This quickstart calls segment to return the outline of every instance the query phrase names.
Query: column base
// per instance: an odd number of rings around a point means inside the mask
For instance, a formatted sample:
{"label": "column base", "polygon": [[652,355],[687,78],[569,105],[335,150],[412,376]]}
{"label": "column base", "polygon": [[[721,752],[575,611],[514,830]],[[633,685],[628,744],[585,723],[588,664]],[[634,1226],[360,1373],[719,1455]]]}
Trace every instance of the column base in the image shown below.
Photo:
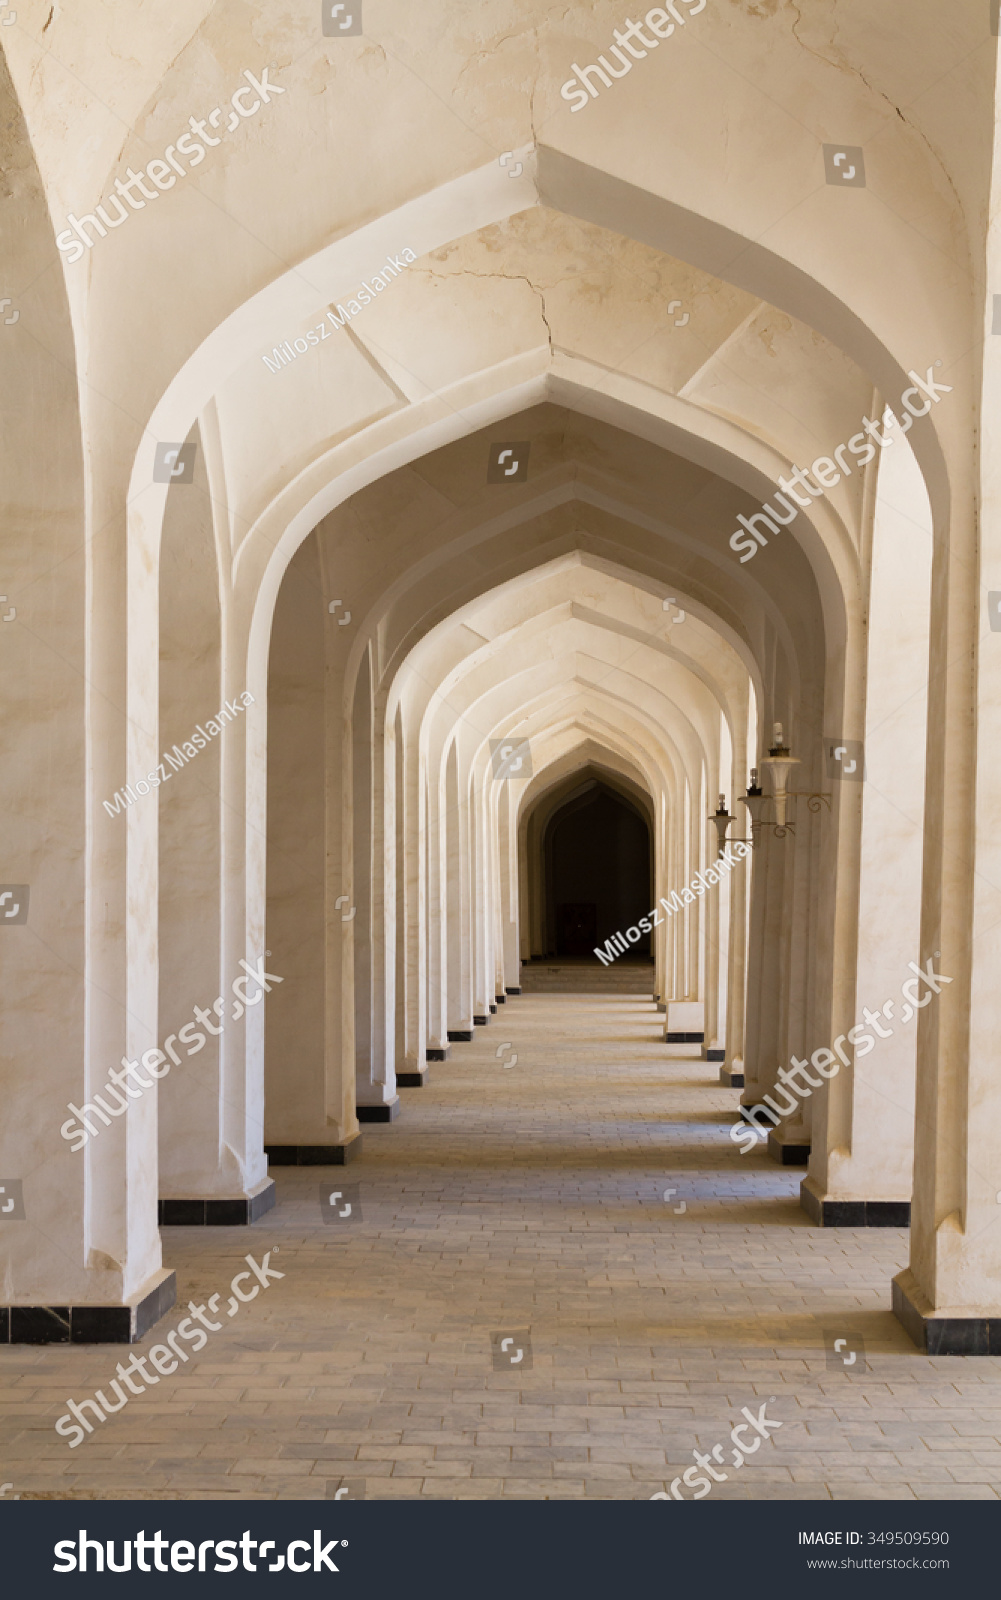
{"label": "column base", "polygon": [[0,1344],[129,1344],[138,1342],[176,1303],[176,1277],[173,1270],[160,1269],[129,1303],[117,1306],[88,1305],[71,1307],[14,1305],[0,1307]]}
{"label": "column base", "polygon": [[811,1147],[808,1143],[781,1140],[774,1130],[769,1132],[767,1142],[767,1149],[769,1156],[783,1166],[794,1165],[808,1165]]}
{"label": "column base", "polygon": [[520,996],[522,992],[521,987],[506,987],[506,995],[511,996]]}
{"label": "column base", "polygon": [[506,993],[499,993],[495,995],[495,1001],[496,1005],[500,1005],[506,1003]]}
{"label": "column base", "polygon": [[969,1315],[934,1310],[910,1269],[905,1269],[892,1280],[892,1311],[920,1350],[928,1355],[1001,1356],[1001,1310],[997,1314]]}
{"label": "column base", "polygon": [[900,1200],[850,1200],[829,1198],[820,1194],[812,1179],[806,1177],[800,1187],[800,1205],[816,1226],[823,1227],[902,1227],[910,1227],[911,1202]]}
{"label": "column base", "polygon": [[392,1101],[372,1104],[356,1104],[356,1111],[357,1118],[360,1123],[389,1123],[397,1119],[400,1108],[399,1096],[395,1096]]}
{"label": "column base", "polygon": [[428,1079],[428,1070],[425,1066],[420,1068],[397,1070],[396,1075],[396,1082],[398,1087],[415,1088],[423,1087]]}
{"label": "column base", "polygon": [[665,1042],[669,1044],[704,1044],[704,1032],[667,1031],[665,1035]]}
{"label": "column base", "polygon": [[276,1186],[273,1178],[263,1179],[248,1195],[235,1198],[161,1198],[158,1202],[158,1226],[224,1226],[249,1225],[274,1208],[276,1201]]}
{"label": "column base", "polygon": [[425,1053],[428,1062],[437,1061],[445,1061],[449,1059],[450,1052],[447,1046],[443,1047],[427,1047]]}
{"label": "column base", "polygon": [[745,1086],[745,1078],[742,1070],[738,1071],[731,1070],[728,1066],[724,1065],[719,1068],[719,1081],[722,1086],[742,1090]]}
{"label": "column base", "polygon": [[474,1015],[473,1021],[475,1026],[485,1026],[489,1024],[489,1015]]}
{"label": "column base", "polygon": [[472,1042],[473,1038],[473,1030],[447,1030],[447,1038],[449,1042]]}
{"label": "column base", "polygon": [[265,1145],[265,1153],[270,1165],[291,1166],[342,1166],[357,1158],[362,1153],[362,1136],[358,1133],[343,1143],[316,1145]]}
{"label": "column base", "polygon": [[709,1046],[704,1048],[703,1055],[705,1060],[709,1063],[721,1063],[725,1062],[726,1056],[725,1048]]}

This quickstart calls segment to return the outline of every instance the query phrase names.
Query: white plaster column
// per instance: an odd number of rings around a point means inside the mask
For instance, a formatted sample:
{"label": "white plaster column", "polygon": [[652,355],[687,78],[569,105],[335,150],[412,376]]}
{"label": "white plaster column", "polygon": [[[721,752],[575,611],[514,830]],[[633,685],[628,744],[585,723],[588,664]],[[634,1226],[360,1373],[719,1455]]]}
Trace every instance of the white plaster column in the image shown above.
{"label": "white plaster column", "polygon": [[653,841],[654,845],[654,905],[660,919],[654,926],[653,946],[654,960],[654,999],[659,1012],[664,1009],[667,980],[666,974],[667,922],[660,901],[662,896],[666,898],[666,801],[662,791],[654,799]]}
{"label": "white plaster column", "polygon": [[[7,400],[0,449],[0,496],[4,534],[0,668],[4,687],[5,757],[0,776],[4,823],[4,880],[29,886],[28,899],[11,890],[2,931],[5,998],[0,1023],[0,1169],[23,1185],[24,1220],[5,1223],[0,1240],[0,1306],[69,1308],[69,1321],[49,1315],[55,1337],[87,1338],[85,1308],[114,1307],[114,1334],[103,1319],[101,1337],[126,1341],[153,1324],[173,1302],[173,1274],[163,1267],[157,1224],[156,1086],[105,1121],[86,1112],[94,1131],[87,1135],[69,1105],[87,1106],[123,1059],[157,1045],[156,930],[142,924],[157,885],[156,801],[147,795],[138,827],[129,832],[128,814],[109,817],[103,806],[129,778],[150,771],[138,761],[156,744],[157,723],[155,667],[140,679],[141,727],[129,742],[125,500],[139,431],[102,397],[101,376],[88,367],[87,340],[75,344],[63,272],[55,261],[44,188],[8,76],[7,58],[0,63],[0,104],[5,132],[5,224],[0,240],[0,283],[19,300],[6,302],[0,344],[0,382]],[[157,624],[153,551],[147,541],[132,559],[146,570],[137,609],[155,641]],[[144,893],[128,893],[127,850],[135,854]],[[10,1340],[39,1337],[11,1310]],[[88,312],[87,290],[77,280],[77,311]]]}
{"label": "white plaster column", "polygon": [[402,959],[406,977],[404,1020],[404,1050],[398,1061],[407,1072],[422,1071],[427,1059],[430,943],[428,935],[428,805],[426,777],[421,756],[419,723],[405,695],[398,710],[398,770],[402,770],[402,795],[398,797],[398,866],[398,892],[402,889],[405,912],[402,928],[403,950]]}
{"label": "white plaster column", "polygon": [[446,1004],[447,1028],[449,1033],[472,1032],[473,1022],[469,951],[469,859],[467,814],[460,795],[457,752],[454,740],[449,746],[445,766],[446,806],[445,825],[446,847],[446,877],[444,899],[446,923],[447,977]]}
{"label": "white plaster column", "polygon": [[523,912],[519,892],[518,863],[518,827],[517,811],[512,802],[510,784],[495,785],[500,834],[500,865],[501,885],[500,908],[503,932],[503,988],[520,988],[520,925]]}
{"label": "white plaster column", "polygon": [[[325,610],[322,545],[309,538],[300,548],[276,598],[267,645],[252,692],[267,699],[267,716],[247,725],[252,741],[247,800],[248,827],[267,831],[267,968],[283,978],[265,1001],[265,1143],[272,1165],[297,1164],[308,1151],[312,1160],[328,1150],[331,1165],[356,1152],[359,1135],[355,1107],[351,861],[344,847],[345,787],[351,776],[350,750],[345,771],[344,719],[330,711],[330,695],[340,704],[347,642]],[[250,881],[247,898],[264,901],[265,885]],[[266,769],[266,786],[253,777]]]}
{"label": "white plaster column", "polygon": [[718,847],[716,830],[709,818],[716,805],[720,764],[718,750],[710,749],[707,753],[705,792],[706,800],[702,821],[706,878],[712,873],[717,879],[706,892],[703,968],[704,1036],[702,1052],[703,1060],[717,1037],[720,1017],[719,996],[721,907],[721,876],[715,869]]}
{"label": "white plaster column", "polygon": [[[842,1068],[815,1104],[810,1169],[802,1190],[803,1205],[815,1221],[845,1225],[905,1225],[909,1219],[913,1161],[917,1012],[901,994],[920,946],[920,900],[932,543],[930,506],[920,471],[906,441],[899,441],[881,458],[874,519],[868,605],[868,650],[864,746],[864,784],[832,774],[828,758],[828,788],[842,782],[849,797],[855,788],[862,803],[857,968],[853,1019],[864,1032],[854,1049],[841,1035],[841,1044],[853,1064]],[[862,1013],[879,1011],[886,1004],[889,1011],[870,1026]],[[846,750],[841,767],[856,757]]]}
{"label": "white plaster column", "polygon": [[[673,796],[673,804],[667,809],[665,851],[667,883],[665,898],[671,905],[673,892],[679,894],[685,885],[684,872],[684,813],[680,795],[683,779],[678,785]],[[684,948],[685,914],[675,911],[671,916],[665,915],[665,980],[662,1001],[665,1012],[668,1004],[673,1000],[681,998],[679,973]]]}
{"label": "white plaster column", "polygon": [[745,1084],[740,1103],[749,1107],[761,1104],[762,1096],[772,1087],[780,1056],[783,983],[788,967],[789,920],[787,879],[791,868],[790,836],[776,838],[773,827],[763,826],[755,830],[747,971],[747,992],[744,1067]]}
{"label": "white plaster column", "polygon": [[394,805],[395,783],[393,743],[386,726],[387,692],[380,686],[375,692],[373,725],[374,743],[372,768],[373,790],[372,904],[371,916],[372,934],[371,971],[372,995],[372,1026],[371,1065],[373,1080],[381,1084],[383,1102],[391,1102],[396,1098],[395,1053],[396,970],[397,963],[396,888],[396,835]]}
{"label": "white plaster column", "polygon": [[[806,796],[819,789],[807,751],[820,750],[821,741],[802,717],[797,719],[796,749],[804,752],[790,779],[789,789],[800,791],[788,804],[796,827],[774,841],[785,857],[785,898],[782,959],[778,974],[777,1054],[759,1071],[759,1088],[785,1110],[776,1128],[768,1135],[768,1153],[783,1164],[804,1165],[807,1158],[814,1105],[811,1098],[801,1099],[778,1078],[793,1057],[817,1048],[813,1041],[829,1034],[832,943],[828,908],[821,897],[819,863],[820,851],[835,849],[827,813],[811,811]],[[792,739],[794,719],[786,713],[783,723],[785,736]]]}
{"label": "white plaster column", "polygon": [[386,842],[384,824],[384,748],[381,736],[381,707],[375,692],[370,647],[362,653],[353,695],[350,732],[352,789],[352,881],[349,934],[353,950],[353,997],[354,1001],[356,1093],[359,1120],[383,1120],[383,1108],[394,1108],[398,1103],[394,1072],[386,1052],[385,944],[382,928],[387,909],[385,904]]}
{"label": "white plaster column", "polygon": [[[698,997],[698,977],[701,911],[699,897],[697,896],[686,905],[684,916],[684,951],[681,977],[685,1001],[696,1001]],[[698,798],[694,788],[694,777],[690,772],[686,778],[684,792],[684,816],[685,844],[683,882],[685,887],[694,881],[700,860],[700,840],[697,833]]]}
{"label": "white plaster column", "polygon": [[[742,857],[740,865],[732,869],[727,881],[729,912],[727,935],[727,959],[724,970],[726,989],[725,1063],[721,1071],[721,1081],[726,1082],[730,1076],[743,1077],[747,973],[747,932],[749,888],[754,858],[752,853]],[[731,785],[728,809],[735,818],[729,832],[737,841],[750,839],[750,821],[745,808],[738,804],[738,796],[744,792],[747,770],[747,696],[734,725],[732,736],[732,757],[728,767]]]}
{"label": "white plaster column", "polygon": [[490,1008],[494,1003],[495,983],[493,967],[493,906],[491,865],[486,836],[487,820],[483,794],[474,765],[464,786],[468,799],[469,863],[469,895],[470,903],[469,926],[471,980],[474,1017],[485,1017],[489,1022]]}
{"label": "white plaster column", "polygon": [[[167,779],[160,787],[159,1005],[162,1040],[173,1039],[174,1060],[159,1089],[160,1194],[164,1223],[213,1220],[213,1202],[241,1203],[248,1223],[274,1203],[264,1155],[264,1007],[270,1002],[258,984],[245,984],[247,1006],[231,986],[247,976],[241,958],[253,966],[266,947],[260,903],[250,912],[247,873],[263,874],[264,841],[249,819],[246,794],[248,717],[267,710],[259,698],[248,704],[247,650],[231,604],[221,605],[221,585],[231,588],[229,551],[215,534],[213,467],[200,433],[192,483],[175,485],[168,497],[161,544],[160,583],[161,752]],[[196,1028],[203,1042],[193,1056],[176,1034]],[[281,975],[281,967],[267,959],[266,970]]]}
{"label": "white plaster column", "polygon": [[447,879],[444,774],[440,768],[429,765],[427,792],[426,870],[428,884],[426,902],[427,924],[428,1052],[448,1052],[447,977],[447,919],[445,903],[445,887]]}
{"label": "white plaster column", "polygon": [[[997,1354],[1001,1312],[1001,1105],[996,1066],[997,1041],[1001,1030],[1001,743],[1001,676],[988,596],[1001,588],[1001,471],[998,453],[998,418],[1001,413],[1001,340],[993,336],[992,293],[977,312],[984,353],[981,393],[967,376],[966,351],[953,363],[945,352],[940,378],[954,387],[935,420],[949,458],[952,513],[947,530],[937,522],[932,566],[928,736],[920,954],[915,958],[921,970],[943,975],[918,1021],[915,1151],[909,1265],[893,1282],[893,1310],[920,1347],[934,1353]],[[986,280],[990,292],[1001,282],[1001,151],[996,120]],[[970,415],[979,415],[979,435],[971,426]]]}

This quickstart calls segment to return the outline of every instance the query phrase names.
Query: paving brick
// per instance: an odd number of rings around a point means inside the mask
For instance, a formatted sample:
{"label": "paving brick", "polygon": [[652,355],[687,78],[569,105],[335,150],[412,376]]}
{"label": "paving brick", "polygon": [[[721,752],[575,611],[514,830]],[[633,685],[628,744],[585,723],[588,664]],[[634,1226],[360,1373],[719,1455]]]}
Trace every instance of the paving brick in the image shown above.
{"label": "paving brick", "polygon": [[[278,1206],[250,1230],[164,1230],[164,1261],[178,1272],[178,1308],[136,1348],[143,1354],[180,1320],[185,1305],[225,1291],[248,1251],[275,1250],[285,1277],[240,1310],[185,1367],[105,1422],[74,1452],[52,1429],[68,1397],[88,1398],[115,1370],[107,1347],[7,1347],[0,1351],[0,1460],[17,1491],[97,1498],[323,1498],[328,1478],[365,1477],[369,1498],[645,1499],[692,1465],[695,1448],[731,1455],[730,1434],[744,1407],[765,1405],[784,1426],[711,1492],[719,1500],[996,1499],[1001,1489],[1001,1359],[928,1358],[918,1353],[888,1310],[890,1278],[907,1263],[907,1235],[900,1229],[816,1230],[797,1205],[801,1172],[780,1168],[758,1151],[743,1159],[727,1136],[738,1095],[720,1090],[707,1063],[663,1057],[663,1019],[640,999],[525,994],[508,1006],[503,1026],[519,1055],[518,1073],[493,1073],[483,1041],[457,1045],[394,1125],[370,1124],[351,1178],[362,1186],[363,1222],[334,1240],[318,1214],[315,1173],[277,1168]],[[869,1373],[827,1372],[822,1331],[842,1319],[865,1334]],[[490,1334],[531,1330],[532,1370],[494,1372]],[[688,1209],[679,1216],[662,1199],[665,1186],[677,1188]]]}

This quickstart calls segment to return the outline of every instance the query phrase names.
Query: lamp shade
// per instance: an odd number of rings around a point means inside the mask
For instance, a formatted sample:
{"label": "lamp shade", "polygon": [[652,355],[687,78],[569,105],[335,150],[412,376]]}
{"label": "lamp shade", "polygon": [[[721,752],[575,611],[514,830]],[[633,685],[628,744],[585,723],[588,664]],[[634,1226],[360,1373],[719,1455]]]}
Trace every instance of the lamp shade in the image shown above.
{"label": "lamp shade", "polygon": [[739,803],[744,804],[747,808],[750,818],[752,829],[763,821],[762,812],[768,801],[758,784],[758,769],[751,769],[750,782],[746,795],[739,798]]}
{"label": "lamp shade", "polygon": [[709,820],[716,826],[717,834],[718,856],[722,856],[726,843],[726,836],[729,825],[733,818],[727,811],[726,806],[725,796],[721,794],[716,812],[710,816]]}
{"label": "lamp shade", "polygon": [[782,724],[774,723],[774,745],[770,748],[768,757],[763,758],[763,764],[770,769],[775,809],[775,820],[777,828],[784,828],[786,822],[787,790],[791,767],[799,763],[798,758],[790,757],[789,748],[784,744]]}

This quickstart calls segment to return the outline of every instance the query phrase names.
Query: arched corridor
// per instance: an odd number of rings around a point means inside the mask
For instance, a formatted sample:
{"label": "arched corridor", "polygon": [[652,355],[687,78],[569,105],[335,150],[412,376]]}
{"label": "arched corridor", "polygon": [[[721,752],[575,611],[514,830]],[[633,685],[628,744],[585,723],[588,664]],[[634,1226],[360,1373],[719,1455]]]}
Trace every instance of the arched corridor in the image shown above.
{"label": "arched corridor", "polygon": [[[974,0],[833,0],[674,0],[624,24],[612,2],[374,0],[273,9],[251,0],[179,0],[154,21],[135,3],[0,1],[0,124],[5,147],[0,314],[3,703],[0,1064],[0,1373],[26,1401],[0,1413],[0,1447],[25,1463],[26,1492],[139,1492],[322,1495],[335,1467],[395,1494],[676,1496],[670,1471],[722,1428],[726,1406],[777,1403],[779,1426],[713,1494],[778,1498],[1001,1493],[990,1393],[1001,1361],[1001,1084],[995,1066],[1001,949],[1001,519],[995,554],[995,368],[1001,364],[996,5]],[[111,1376],[120,1344],[153,1361],[167,1420]],[[964,1446],[978,1392],[987,1443]],[[507,1355],[530,1329],[532,1369]]]}

